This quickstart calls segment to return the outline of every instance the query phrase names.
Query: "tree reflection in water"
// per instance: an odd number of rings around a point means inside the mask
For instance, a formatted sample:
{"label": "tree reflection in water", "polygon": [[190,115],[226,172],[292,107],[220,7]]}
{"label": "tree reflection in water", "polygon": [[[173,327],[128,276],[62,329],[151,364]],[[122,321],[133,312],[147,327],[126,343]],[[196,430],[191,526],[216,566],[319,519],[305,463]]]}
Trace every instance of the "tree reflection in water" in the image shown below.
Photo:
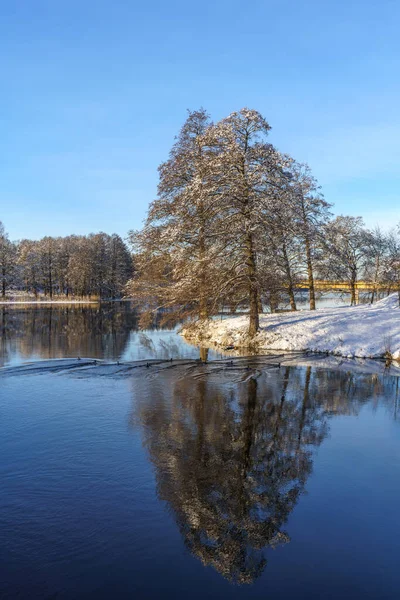
{"label": "tree reflection in water", "polygon": [[110,303],[99,305],[59,305],[22,307],[18,306],[4,306],[0,308],[0,366],[17,356],[21,359],[40,358],[44,359],[53,358],[73,357],[77,355],[100,358],[106,357],[113,358],[120,355],[126,346],[131,330],[137,327],[137,317],[128,303]]}
{"label": "tree reflection in water", "polygon": [[113,360],[122,359],[127,361],[154,358],[162,359],[179,358],[196,355],[198,349],[187,344],[174,331],[163,329],[161,313],[155,318],[150,331],[140,331],[137,313],[130,302],[105,303],[85,305],[81,304],[32,305],[27,306],[15,305],[0,306],[0,367],[10,363],[17,363],[33,359],[72,358],[77,356]]}
{"label": "tree reflection in water", "polygon": [[138,412],[135,416],[143,430],[144,441],[156,470],[158,496],[166,502],[176,521],[188,549],[206,565],[212,566],[228,580],[239,584],[252,582],[260,575],[266,565],[265,550],[289,541],[289,536],[282,529],[303,490],[312,468],[313,449],[321,443],[327,432],[327,422],[324,410],[314,399],[310,368],[304,370],[285,367],[271,377],[263,375],[257,379],[252,376],[239,384],[200,375],[164,380],[146,379],[146,396],[152,399],[149,405],[139,401],[135,405]]}

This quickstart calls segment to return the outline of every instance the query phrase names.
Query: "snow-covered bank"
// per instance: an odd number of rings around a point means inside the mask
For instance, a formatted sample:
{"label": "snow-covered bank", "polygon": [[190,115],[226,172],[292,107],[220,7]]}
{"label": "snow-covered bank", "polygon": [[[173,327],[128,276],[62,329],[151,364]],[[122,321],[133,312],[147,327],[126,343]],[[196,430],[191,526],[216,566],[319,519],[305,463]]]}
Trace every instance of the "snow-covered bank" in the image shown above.
{"label": "snow-covered bank", "polygon": [[[362,305],[354,307],[322,309],[315,311],[304,311],[276,314],[260,315],[260,331],[250,344],[258,350],[307,351],[328,353],[349,358],[355,357],[364,358],[379,358],[390,355],[393,359],[400,360],[400,312],[398,294],[393,294],[373,305]],[[205,322],[196,322],[183,327],[180,333],[187,339],[206,346],[216,345],[222,347],[232,346],[236,348],[249,347],[250,342],[247,332],[249,319],[245,316],[227,318],[223,320],[212,320]]]}

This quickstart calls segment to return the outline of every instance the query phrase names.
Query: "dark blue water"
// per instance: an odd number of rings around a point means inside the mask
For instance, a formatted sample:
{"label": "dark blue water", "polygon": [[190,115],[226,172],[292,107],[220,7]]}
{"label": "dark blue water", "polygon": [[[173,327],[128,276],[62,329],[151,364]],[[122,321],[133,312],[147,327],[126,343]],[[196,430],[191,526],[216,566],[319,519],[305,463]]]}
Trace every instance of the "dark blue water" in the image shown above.
{"label": "dark blue water", "polygon": [[316,368],[277,367],[243,360],[203,365],[190,361],[136,368],[122,376],[106,368],[51,371],[45,366],[40,374],[13,371],[0,377],[0,598],[8,598],[246,598],[315,599],[323,598],[398,599],[400,580],[398,561],[400,546],[400,467],[399,378],[388,375],[362,374]]}

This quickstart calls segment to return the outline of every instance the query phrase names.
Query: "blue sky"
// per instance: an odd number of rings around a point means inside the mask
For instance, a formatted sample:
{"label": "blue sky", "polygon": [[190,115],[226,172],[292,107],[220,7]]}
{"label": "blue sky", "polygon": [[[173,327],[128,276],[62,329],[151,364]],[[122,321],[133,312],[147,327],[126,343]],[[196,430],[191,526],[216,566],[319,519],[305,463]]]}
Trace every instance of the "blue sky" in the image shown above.
{"label": "blue sky", "polygon": [[260,110],[272,127],[270,139],[280,149],[309,164],[323,188],[326,199],[335,204],[335,212],[364,216],[367,225],[389,227],[400,221],[399,196],[400,170],[400,52],[399,41],[400,3],[392,0],[341,0],[217,1],[164,1],[25,0],[0,4],[0,63],[2,86],[0,97],[0,217],[13,239],[103,231],[125,235],[129,229],[140,228],[148,204],[156,195],[158,164],[165,159],[189,108],[206,107],[215,121],[244,106]]}

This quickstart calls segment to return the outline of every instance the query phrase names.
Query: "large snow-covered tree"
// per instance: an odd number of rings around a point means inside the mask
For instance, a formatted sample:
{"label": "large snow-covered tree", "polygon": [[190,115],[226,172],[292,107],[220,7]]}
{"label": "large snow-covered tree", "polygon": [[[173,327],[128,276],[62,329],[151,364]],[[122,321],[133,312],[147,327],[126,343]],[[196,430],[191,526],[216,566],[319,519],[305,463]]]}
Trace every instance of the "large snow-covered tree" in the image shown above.
{"label": "large snow-covered tree", "polygon": [[266,139],[270,129],[268,122],[256,111],[245,108],[240,111],[233,113],[207,130],[207,138],[213,151],[210,156],[207,185],[211,195],[217,199],[220,212],[219,235],[224,238],[225,250],[225,276],[224,284],[230,292],[246,300],[249,308],[249,337],[254,336],[259,328],[259,318],[261,283],[260,260],[266,240],[264,230],[266,216],[273,210],[274,200],[273,193],[279,184],[285,160]]}
{"label": "large snow-covered tree", "polygon": [[128,290],[151,309],[162,307],[176,310],[181,315],[195,314],[201,319],[207,318],[215,295],[213,291],[220,250],[216,233],[219,214],[215,200],[206,184],[210,158],[210,149],[204,135],[211,122],[205,110],[201,109],[190,113],[172,148],[168,160],[159,166],[158,198],[151,203],[143,231],[131,233],[131,240],[135,253],[137,273],[128,286]]}
{"label": "large snow-covered tree", "polygon": [[296,310],[295,289],[302,267],[306,265],[310,294],[310,307],[315,308],[313,264],[319,241],[321,228],[329,216],[328,205],[321,196],[309,169],[277,151],[268,140],[270,125],[259,112],[245,108],[212,125],[204,109],[190,113],[173,146],[169,158],[159,169],[160,179],[157,199],[151,203],[144,229],[131,233],[131,242],[135,253],[136,275],[127,288],[130,294],[147,307],[147,314],[159,307],[174,309],[180,316],[195,315],[203,320],[225,305],[234,310],[238,305],[249,309],[249,338],[254,337],[259,327],[259,314],[264,304],[269,304],[272,311],[283,293],[288,295],[292,310]]}

